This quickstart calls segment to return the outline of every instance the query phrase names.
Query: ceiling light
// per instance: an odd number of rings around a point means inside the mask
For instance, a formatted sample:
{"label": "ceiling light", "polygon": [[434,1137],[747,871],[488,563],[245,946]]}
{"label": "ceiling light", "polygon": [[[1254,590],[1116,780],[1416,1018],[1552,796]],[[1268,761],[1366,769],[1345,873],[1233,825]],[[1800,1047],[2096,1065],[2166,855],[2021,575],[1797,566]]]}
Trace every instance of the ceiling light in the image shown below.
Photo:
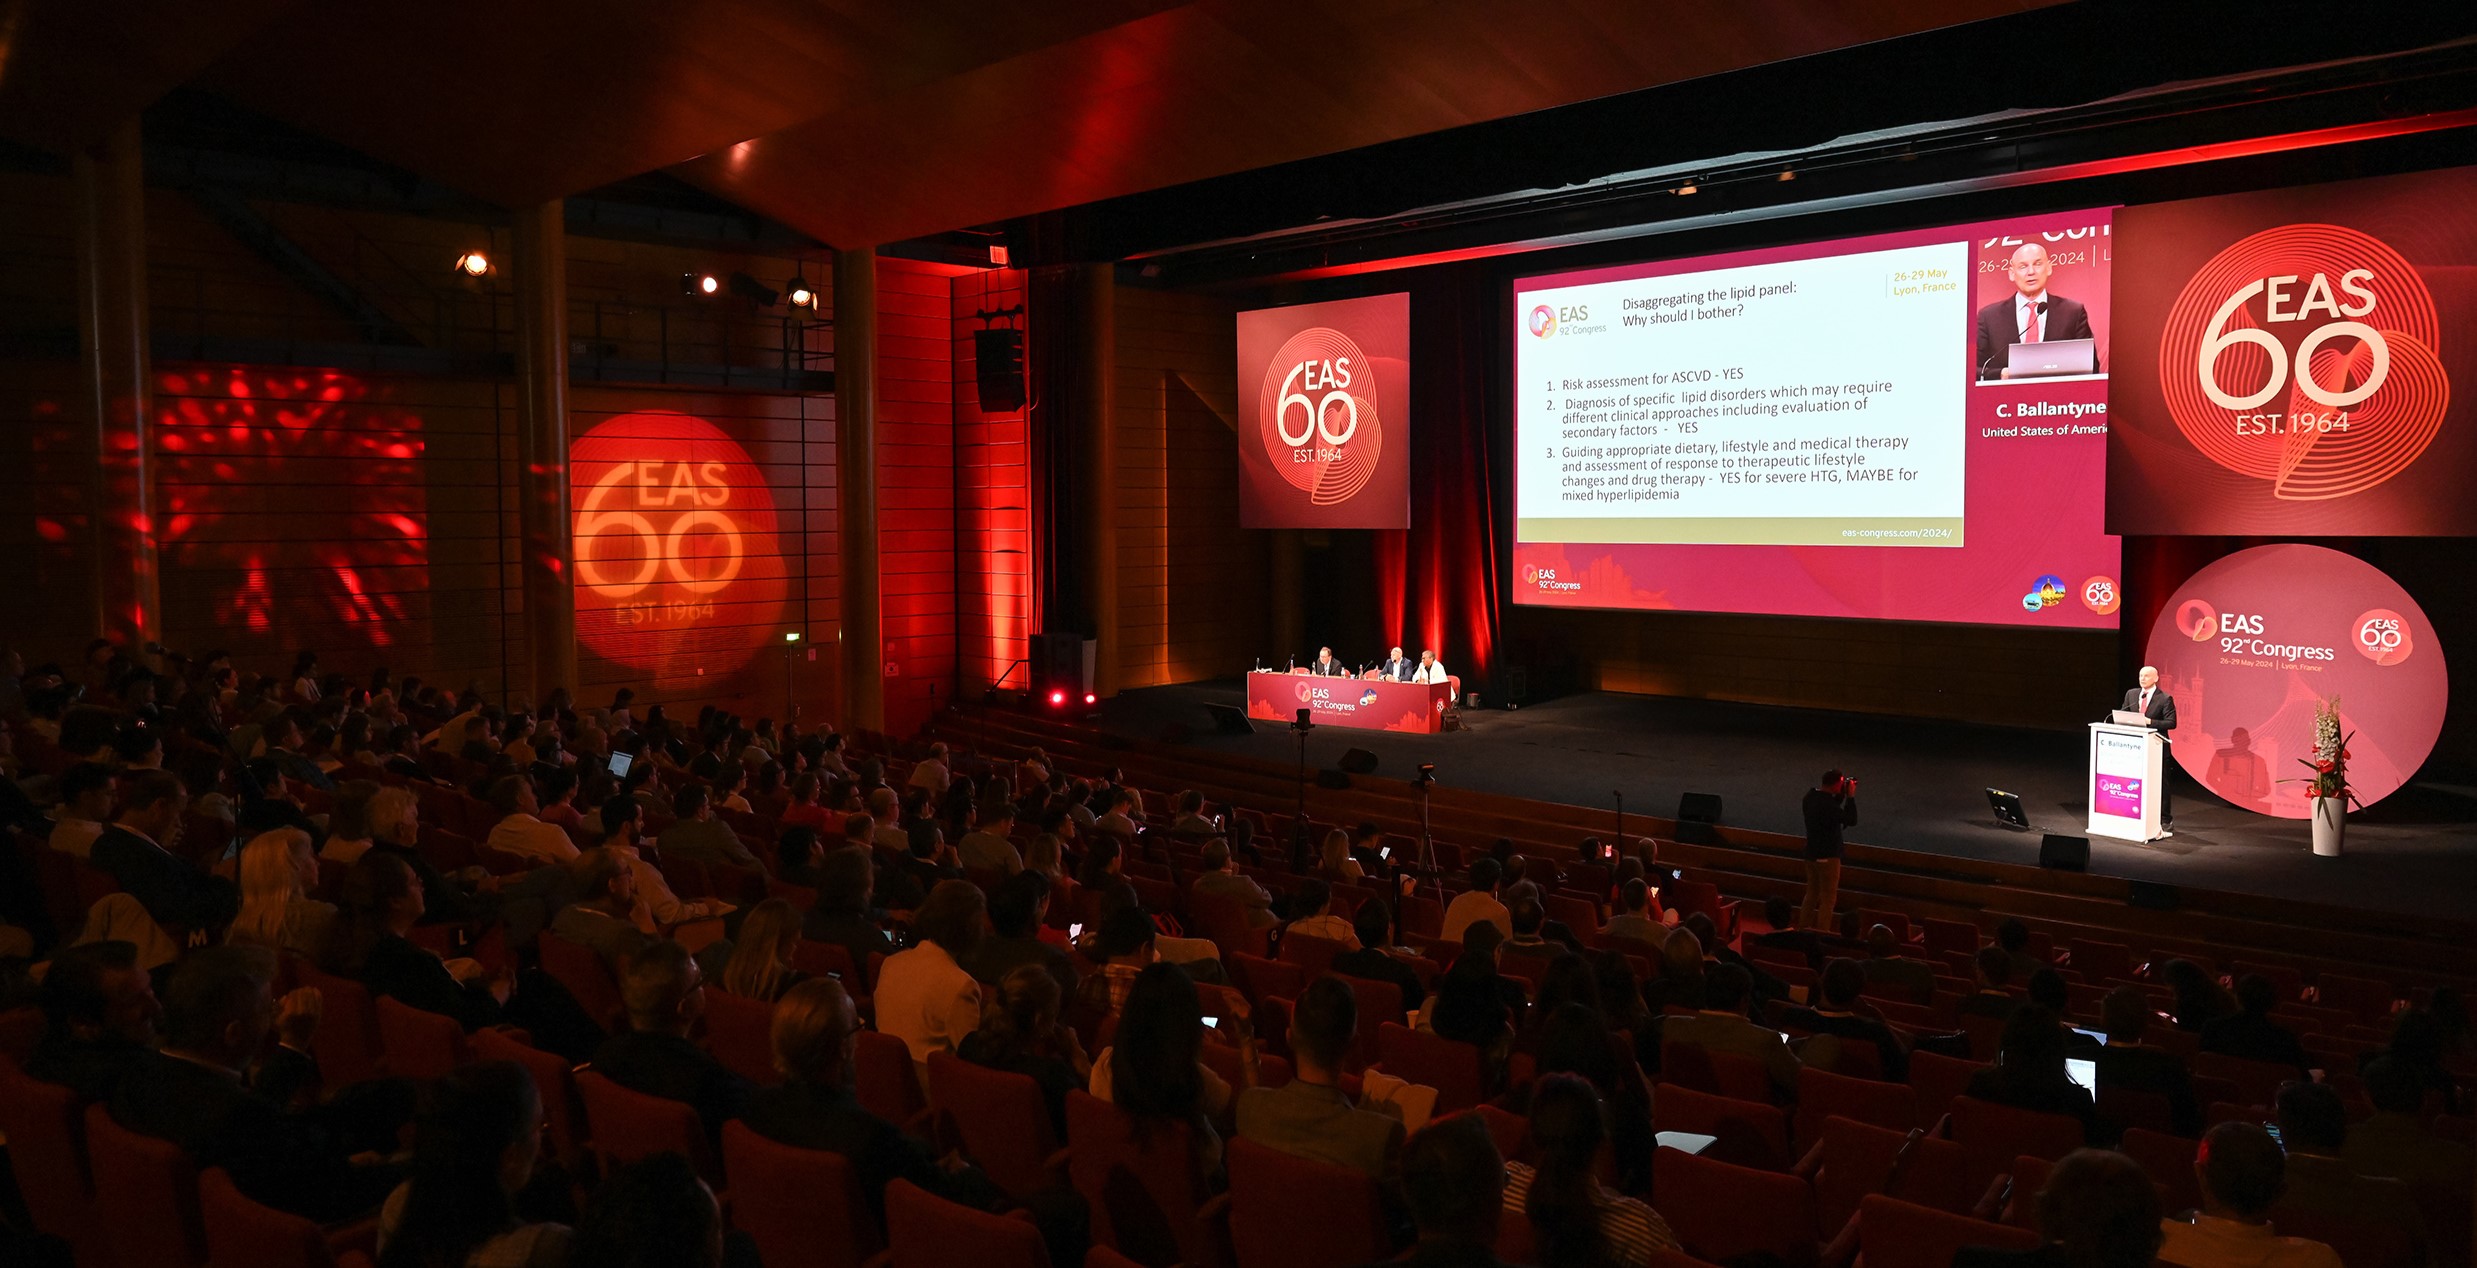
{"label": "ceiling light", "polygon": [[456,257],[454,266],[458,272],[470,277],[480,277],[486,275],[491,269],[491,262],[482,251],[469,251]]}
{"label": "ceiling light", "polygon": [[796,308],[814,308],[816,300],[816,293],[803,278],[795,275],[785,283],[784,293],[790,304]]}
{"label": "ceiling light", "polygon": [[715,275],[704,273],[686,273],[681,276],[682,293],[694,297],[711,297],[721,290],[721,281]]}

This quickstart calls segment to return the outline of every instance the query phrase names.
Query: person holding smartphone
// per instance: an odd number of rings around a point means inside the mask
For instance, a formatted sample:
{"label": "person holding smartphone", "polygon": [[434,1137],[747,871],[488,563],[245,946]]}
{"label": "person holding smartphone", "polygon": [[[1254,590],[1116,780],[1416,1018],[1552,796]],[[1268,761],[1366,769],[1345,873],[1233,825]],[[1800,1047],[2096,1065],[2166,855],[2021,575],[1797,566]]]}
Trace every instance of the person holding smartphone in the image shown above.
{"label": "person holding smartphone", "polygon": [[1799,916],[1800,927],[1830,931],[1844,852],[1843,829],[1857,823],[1856,781],[1835,768],[1824,772],[1816,787],[1805,793],[1802,807],[1807,837],[1804,855],[1806,862],[1806,888]]}

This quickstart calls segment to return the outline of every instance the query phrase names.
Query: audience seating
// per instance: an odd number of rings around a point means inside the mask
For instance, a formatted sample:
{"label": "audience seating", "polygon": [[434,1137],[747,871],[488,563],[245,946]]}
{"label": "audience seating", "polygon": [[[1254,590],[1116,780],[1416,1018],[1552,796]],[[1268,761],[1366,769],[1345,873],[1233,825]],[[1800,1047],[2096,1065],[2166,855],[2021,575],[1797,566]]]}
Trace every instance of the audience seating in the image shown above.
{"label": "audience seating", "polygon": [[1437,1113],[1443,1115],[1477,1106],[1485,1096],[1480,1054],[1473,1046],[1444,1039],[1431,1033],[1389,1024],[1380,1025],[1378,1036],[1379,1065],[1389,1074],[1438,1090]]}
{"label": "audience seating", "polygon": [[1293,1156],[1242,1138],[1227,1143],[1230,1235],[1237,1268],[1343,1268],[1390,1258],[1393,1249],[1382,1195],[1375,1181],[1353,1171]]}
{"label": "audience seating", "polygon": [[197,1184],[198,1202],[204,1224],[208,1263],[217,1268],[335,1268],[337,1252],[350,1248],[368,1253],[375,1250],[375,1225],[367,1220],[332,1233],[310,1220],[260,1205],[243,1195],[220,1167],[204,1172]]}
{"label": "audience seating", "polygon": [[932,1053],[927,1064],[929,1093],[940,1114],[953,1124],[965,1154],[1001,1188],[1019,1200],[1059,1182],[1061,1177],[1054,1165],[1058,1144],[1040,1085],[1030,1076],[983,1068],[946,1052]]}
{"label": "audience seating", "polygon": [[361,983],[325,973],[306,960],[294,956],[287,961],[299,985],[317,988],[322,996],[322,1016],[313,1040],[323,1076],[332,1086],[346,1086],[381,1074],[381,1047],[371,995]]}
{"label": "audience seating", "polygon": [[2274,1105],[2278,1090],[2283,1084],[2304,1078],[2294,1067],[2201,1051],[2188,1059],[2189,1070],[2196,1076],[2223,1080],[2235,1086],[2235,1103],[2267,1107]]}
{"label": "audience seating", "polygon": [[717,1190],[721,1187],[721,1172],[695,1109],[686,1103],[638,1093],[586,1068],[576,1073],[575,1083],[584,1107],[591,1152],[603,1160],[605,1167],[623,1165],[666,1152],[676,1152],[689,1159]]}
{"label": "audience seating", "polygon": [[1310,978],[1301,965],[1287,960],[1270,960],[1243,953],[1228,960],[1242,990],[1252,1004],[1261,1004],[1264,999],[1275,996],[1296,1000]]}
{"label": "audience seating", "polygon": [[1859,1268],[1949,1268],[1957,1251],[1979,1245],[2006,1250],[2031,1250],[2042,1243],[2038,1233],[1937,1210],[1876,1194],[1861,1201],[1858,1219]]}
{"label": "audience seating", "polygon": [[760,1085],[781,1083],[782,1075],[774,1066],[771,1042],[772,1003],[741,997],[711,985],[705,992],[704,1022],[706,1047],[713,1056],[732,1071]]}
{"label": "audience seating", "polygon": [[474,1059],[484,1061],[512,1061],[525,1067],[533,1079],[545,1111],[553,1155],[572,1168],[583,1160],[582,1110],[569,1063],[557,1055],[532,1048],[513,1034],[492,1027],[477,1031],[470,1039]]}
{"label": "audience seating", "polygon": [[120,1264],[194,1268],[207,1262],[207,1236],[200,1209],[200,1179],[192,1160],[175,1144],[122,1129],[99,1103],[86,1108],[84,1124],[89,1170],[96,1193],[95,1217],[104,1241]]}
{"label": "audience seating", "polygon": [[886,1189],[887,1230],[893,1268],[954,1268],[957,1264],[979,1268],[1050,1268],[1051,1261],[1038,1229],[1025,1217],[989,1214],[936,1197],[903,1180],[895,1180]]}
{"label": "audience seating", "polygon": [[1949,1112],[1949,1138],[1962,1146],[1975,1173],[1983,1179],[2007,1171],[2015,1157],[2027,1155],[2053,1161],[2083,1146],[2085,1133],[2081,1122],[2076,1118],[2025,1110],[1963,1096],[1954,1101]]}
{"label": "audience seating", "polygon": [[928,1110],[928,1102],[907,1044],[902,1039],[876,1031],[862,1031],[857,1037],[854,1056],[854,1096],[865,1109],[900,1126],[910,1127],[920,1122]]}
{"label": "audience seating", "polygon": [[1652,1203],[1661,1212],[1686,1252],[1698,1259],[1721,1264],[1741,1256],[1772,1254],[1786,1268],[1809,1268],[1817,1262],[1815,1204],[1808,1184],[1798,1177],[1738,1166],[1664,1147],[1655,1151]]}
{"label": "audience seating", "polygon": [[734,1178],[730,1216],[734,1226],[751,1236],[768,1268],[859,1268],[886,1247],[886,1239],[863,1196],[849,1163],[839,1154],[784,1145],[765,1138],[737,1120],[726,1124],[720,1138],[725,1171]]}
{"label": "audience seating", "polygon": [[1954,1100],[1961,1096],[1970,1079],[1979,1071],[1989,1067],[1980,1063],[1955,1059],[1924,1051],[1913,1051],[1910,1055],[1909,1084],[1917,1093],[1919,1122],[1929,1124],[1942,1116]]}
{"label": "audience seating", "polygon": [[469,1044],[460,1023],[452,1017],[417,1009],[386,996],[375,1000],[374,1010],[384,1070],[390,1075],[422,1081],[445,1078],[469,1059]]}
{"label": "audience seating", "polygon": [[1671,1083],[1662,1083],[1653,1092],[1653,1127],[1658,1132],[1686,1132],[1712,1136],[1717,1139],[1702,1152],[1704,1157],[1754,1168],[1785,1171],[1791,1163],[1787,1112],[1768,1104],[1716,1096]]}
{"label": "audience seating", "polygon": [[36,1230],[84,1250],[97,1240],[81,1105],[72,1090],[25,1076],[11,1061],[0,1060],[0,1136],[5,1138],[12,1171]]}
{"label": "audience seating", "polygon": [[1969,1212],[1986,1190],[1986,1180],[1974,1173],[1960,1145],[1928,1136],[1922,1129],[1904,1133],[1840,1118],[1826,1119],[1820,1141],[1800,1167],[1813,1182],[1820,1229],[1831,1237],[1845,1234],[1864,1196],[1880,1193],[1955,1213]]}
{"label": "audience seating", "polygon": [[1139,1138],[1133,1120],[1113,1105],[1079,1091],[1068,1095],[1069,1174],[1074,1188],[1088,1203],[1092,1239],[1153,1268],[1213,1263],[1214,1229],[1222,1204],[1216,1200],[1210,1213],[1194,1160],[1186,1124],[1156,1125]]}
{"label": "audience seating", "polygon": [[1820,1139],[1825,1119],[1837,1116],[1904,1133],[1919,1123],[1917,1093],[1907,1085],[1853,1078],[1810,1067],[1800,1071],[1793,1127],[1798,1148],[1809,1149]]}

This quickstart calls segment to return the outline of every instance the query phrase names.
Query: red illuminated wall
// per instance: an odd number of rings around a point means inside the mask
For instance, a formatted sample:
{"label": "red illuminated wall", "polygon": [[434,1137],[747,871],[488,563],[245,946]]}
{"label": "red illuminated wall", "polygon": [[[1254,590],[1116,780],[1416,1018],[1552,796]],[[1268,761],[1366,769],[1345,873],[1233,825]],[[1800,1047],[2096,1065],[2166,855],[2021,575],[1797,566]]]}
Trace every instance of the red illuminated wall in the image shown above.
{"label": "red illuminated wall", "polygon": [[1028,416],[1023,409],[994,413],[982,408],[973,333],[985,325],[972,314],[1023,305],[1026,275],[1016,270],[992,270],[953,278],[951,289],[954,414],[958,688],[969,696],[1005,678],[1005,686],[1021,689],[1028,683],[1029,665],[1016,664],[1028,654],[1029,635],[1039,628]]}

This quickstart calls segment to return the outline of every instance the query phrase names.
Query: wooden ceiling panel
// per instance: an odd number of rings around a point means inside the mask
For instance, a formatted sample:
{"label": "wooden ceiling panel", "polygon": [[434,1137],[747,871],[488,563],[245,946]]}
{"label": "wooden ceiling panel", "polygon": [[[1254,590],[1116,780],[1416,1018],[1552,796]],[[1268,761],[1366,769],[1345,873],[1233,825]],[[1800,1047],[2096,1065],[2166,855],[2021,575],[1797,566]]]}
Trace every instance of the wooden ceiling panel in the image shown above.
{"label": "wooden ceiling panel", "polygon": [[251,37],[297,0],[189,0],[185,3],[141,6],[116,0],[0,0],[0,136],[62,153],[94,143],[167,92],[191,80],[229,50]]}
{"label": "wooden ceiling panel", "polygon": [[1289,0],[1201,0],[972,70],[859,102],[681,166],[678,173],[718,194],[839,246],[873,245],[1182,183],[2040,7],[2055,0],[1942,0],[1854,5],[1825,0],[1677,0],[1660,6],[1587,0],[1432,0],[1349,6]]}
{"label": "wooden ceiling panel", "polygon": [[483,198],[513,207],[589,189],[1153,12],[1174,0],[1083,0],[1063,6],[995,0],[709,0],[691,3],[641,0],[434,0],[421,5],[305,4],[215,65],[200,83],[251,108]]}

